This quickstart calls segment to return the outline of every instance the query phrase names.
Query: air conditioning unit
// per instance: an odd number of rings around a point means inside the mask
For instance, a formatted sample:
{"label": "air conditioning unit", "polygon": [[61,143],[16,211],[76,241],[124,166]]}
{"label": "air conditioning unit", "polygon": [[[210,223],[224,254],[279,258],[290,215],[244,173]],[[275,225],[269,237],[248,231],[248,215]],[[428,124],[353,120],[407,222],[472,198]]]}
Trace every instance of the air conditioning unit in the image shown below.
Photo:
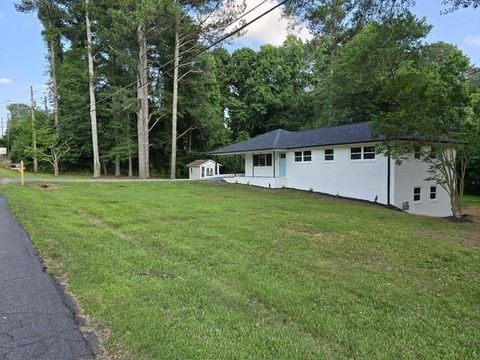
{"label": "air conditioning unit", "polygon": [[408,201],[404,201],[402,204],[402,210],[409,210],[409,203]]}

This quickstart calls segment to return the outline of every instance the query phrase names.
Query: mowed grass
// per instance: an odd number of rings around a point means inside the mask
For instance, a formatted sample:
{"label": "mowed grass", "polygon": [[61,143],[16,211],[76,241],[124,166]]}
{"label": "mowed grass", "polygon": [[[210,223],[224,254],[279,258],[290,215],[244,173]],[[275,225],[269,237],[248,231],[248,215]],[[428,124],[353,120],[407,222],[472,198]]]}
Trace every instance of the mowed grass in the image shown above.
{"label": "mowed grass", "polygon": [[411,215],[368,204],[328,198],[292,190],[269,190],[217,182],[207,183],[193,182],[163,183],[83,184],[61,184],[57,190],[42,190],[38,187],[7,186],[2,190],[17,215],[26,227],[53,273],[66,276],[69,286],[86,314],[96,320],[97,331],[110,334],[105,346],[112,353],[135,359],[326,359],[446,358],[471,359],[480,357],[480,225],[476,223],[453,223],[446,220]]}
{"label": "mowed grass", "polygon": [[[56,179],[68,179],[75,180],[92,178],[87,174],[61,174],[57,177],[50,173],[46,173],[42,172],[36,173],[25,171],[24,175],[26,179],[34,178],[49,179],[53,180]],[[9,179],[13,178],[20,179],[21,176],[19,170],[14,170],[0,166],[0,179],[3,178]]]}
{"label": "mowed grass", "polygon": [[472,195],[468,194],[464,196],[464,203],[466,208],[475,208],[480,209],[480,196]]}
{"label": "mowed grass", "polygon": [[11,170],[0,166],[0,178],[7,178],[20,177],[20,176],[19,172],[15,170]]}

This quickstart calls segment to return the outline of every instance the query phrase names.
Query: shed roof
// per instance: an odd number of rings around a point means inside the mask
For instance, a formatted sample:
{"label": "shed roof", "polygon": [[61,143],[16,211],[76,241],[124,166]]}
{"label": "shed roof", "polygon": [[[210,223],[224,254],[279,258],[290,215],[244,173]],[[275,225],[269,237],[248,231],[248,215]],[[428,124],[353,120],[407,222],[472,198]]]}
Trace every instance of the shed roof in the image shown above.
{"label": "shed roof", "polygon": [[[215,162],[214,160],[210,159],[198,159],[200,160],[196,160],[186,165],[188,167],[198,167],[202,165],[207,162]],[[216,164],[221,166],[221,164],[218,163]]]}
{"label": "shed roof", "polygon": [[384,137],[374,137],[372,133],[370,121],[352,124],[319,128],[294,132],[281,129],[275,130],[238,143],[214,150],[210,154],[221,154],[238,153],[263,150],[273,150],[290,149],[321,146],[347,144],[378,141],[384,140]]}

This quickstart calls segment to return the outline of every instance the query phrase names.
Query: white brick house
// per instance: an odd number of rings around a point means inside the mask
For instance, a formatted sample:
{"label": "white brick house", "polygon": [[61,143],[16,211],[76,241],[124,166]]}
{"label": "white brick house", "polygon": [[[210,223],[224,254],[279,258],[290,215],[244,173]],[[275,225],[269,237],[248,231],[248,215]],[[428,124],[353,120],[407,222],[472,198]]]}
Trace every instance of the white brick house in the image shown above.
{"label": "white brick house", "polygon": [[376,153],[376,146],[382,143],[382,138],[373,138],[369,122],[294,132],[277,130],[213,151],[213,155],[225,155],[242,154],[245,159],[245,176],[224,179],[226,181],[271,188],[293,188],[364,200],[397,207],[413,213],[434,216],[451,216],[450,198],[443,188],[434,182],[425,180],[428,176],[428,165],[412,155],[410,159],[398,161],[382,154]]}

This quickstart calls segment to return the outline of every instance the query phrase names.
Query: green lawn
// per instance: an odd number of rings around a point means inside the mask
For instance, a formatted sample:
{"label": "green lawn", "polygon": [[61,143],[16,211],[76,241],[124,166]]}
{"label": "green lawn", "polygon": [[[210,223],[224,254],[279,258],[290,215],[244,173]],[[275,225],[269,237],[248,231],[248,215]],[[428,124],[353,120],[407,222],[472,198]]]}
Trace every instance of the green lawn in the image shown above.
{"label": "green lawn", "polygon": [[465,195],[464,198],[464,202],[466,207],[474,207],[480,209],[480,196],[472,195]]}
{"label": "green lawn", "polygon": [[[71,180],[80,179],[87,179],[92,177],[86,174],[62,174],[58,177],[56,177],[50,173],[41,173],[43,172],[35,173],[25,171],[25,179],[33,178],[50,179],[73,179]],[[16,178],[20,179],[20,175],[19,171],[6,168],[0,166],[0,178]]]}
{"label": "green lawn", "polygon": [[5,167],[0,166],[0,178],[8,178],[19,177],[20,175],[18,171],[16,171],[4,168]]}
{"label": "green lawn", "polygon": [[85,313],[96,320],[97,331],[110,334],[106,342],[108,351],[136,359],[300,359],[446,358],[471,359],[480,357],[480,223],[455,224],[445,220],[411,215],[371,205],[321,197],[314,194],[288,190],[270,190],[219,183],[177,183],[61,184],[57,190],[42,190],[34,185],[27,187],[9,186],[2,189],[16,213],[25,225],[53,273],[65,276]]}

